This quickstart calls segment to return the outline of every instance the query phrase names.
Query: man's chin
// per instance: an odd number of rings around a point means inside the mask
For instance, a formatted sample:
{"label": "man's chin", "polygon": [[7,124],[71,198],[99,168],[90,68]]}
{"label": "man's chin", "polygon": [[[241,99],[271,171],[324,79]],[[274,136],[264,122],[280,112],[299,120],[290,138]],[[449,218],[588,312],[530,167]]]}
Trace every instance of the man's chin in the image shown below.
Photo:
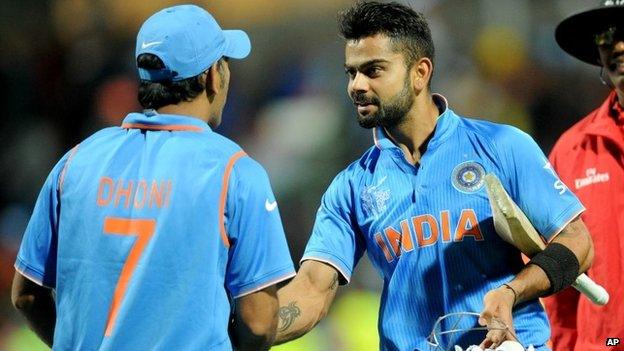
{"label": "man's chin", "polygon": [[358,124],[362,127],[366,129],[371,129],[379,125],[379,121],[376,115],[368,115],[364,116],[358,113],[357,118]]}

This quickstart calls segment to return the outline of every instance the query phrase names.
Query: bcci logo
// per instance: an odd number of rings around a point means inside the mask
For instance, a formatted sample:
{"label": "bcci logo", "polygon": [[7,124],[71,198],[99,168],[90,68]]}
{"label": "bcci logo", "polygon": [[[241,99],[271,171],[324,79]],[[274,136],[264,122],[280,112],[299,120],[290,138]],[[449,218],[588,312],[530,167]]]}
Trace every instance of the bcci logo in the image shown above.
{"label": "bcci logo", "polygon": [[465,193],[472,193],[478,191],[483,185],[485,172],[483,166],[474,161],[468,161],[460,164],[455,167],[452,173],[452,185],[458,190]]}
{"label": "bcci logo", "polygon": [[368,214],[366,215],[377,217],[386,210],[386,203],[390,197],[390,191],[386,188],[381,188],[381,186],[386,180],[387,176],[385,176],[375,185],[366,186],[363,190],[361,194],[361,199],[364,211]]}

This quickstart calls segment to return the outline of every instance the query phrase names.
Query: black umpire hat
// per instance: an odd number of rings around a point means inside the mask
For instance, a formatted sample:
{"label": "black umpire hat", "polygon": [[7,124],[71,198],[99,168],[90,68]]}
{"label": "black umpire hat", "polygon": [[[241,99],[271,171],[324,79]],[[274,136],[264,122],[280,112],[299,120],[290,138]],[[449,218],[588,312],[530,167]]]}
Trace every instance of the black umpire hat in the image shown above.
{"label": "black umpire hat", "polygon": [[599,55],[595,41],[595,35],[611,27],[619,25],[624,25],[624,0],[600,0],[599,6],[571,16],[563,20],[557,27],[555,33],[555,37],[557,42],[562,49],[571,55],[587,63],[594,65],[601,66]]}

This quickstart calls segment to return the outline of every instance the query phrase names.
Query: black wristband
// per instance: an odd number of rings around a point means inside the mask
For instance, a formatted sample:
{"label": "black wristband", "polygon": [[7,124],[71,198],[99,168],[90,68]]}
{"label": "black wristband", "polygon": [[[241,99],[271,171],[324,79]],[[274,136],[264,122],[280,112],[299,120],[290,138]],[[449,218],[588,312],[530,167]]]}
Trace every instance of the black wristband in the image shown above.
{"label": "black wristband", "polygon": [[557,243],[552,243],[547,246],[545,250],[537,254],[530,260],[529,264],[535,264],[544,270],[550,282],[551,286],[549,290],[544,296],[552,295],[564,289],[569,286],[575,281],[579,274],[580,264],[574,253],[564,245]]}

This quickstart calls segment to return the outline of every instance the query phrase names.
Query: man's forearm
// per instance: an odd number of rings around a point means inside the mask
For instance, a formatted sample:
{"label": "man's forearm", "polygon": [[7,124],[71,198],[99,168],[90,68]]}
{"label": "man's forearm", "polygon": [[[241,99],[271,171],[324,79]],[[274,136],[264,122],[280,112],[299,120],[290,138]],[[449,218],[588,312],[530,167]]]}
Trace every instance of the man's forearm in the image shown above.
{"label": "man's forearm", "polygon": [[514,305],[527,301],[535,299],[544,295],[550,288],[550,282],[544,271],[539,267],[535,265],[527,265],[512,281],[507,284],[514,294],[515,296],[515,300]]}
{"label": "man's forearm", "polygon": [[50,347],[52,347],[56,318],[56,312],[54,299],[52,297],[51,291],[46,292],[43,291],[26,295],[22,295],[14,299],[14,305],[19,312],[26,318],[28,326],[39,336],[40,339]]}
{"label": "man's forearm", "polygon": [[275,332],[277,325],[277,312],[278,308],[277,291],[277,287],[273,285],[248,295],[243,296],[235,300],[235,310],[233,323],[231,327],[231,332],[232,342],[237,351],[257,351],[268,350],[272,344],[275,337]]}
{"label": "man's forearm", "polygon": [[[582,220],[578,218],[567,225],[557,237],[553,240],[551,244],[558,244],[566,247],[570,257],[573,254],[572,260],[566,260],[570,262],[575,258],[578,262],[578,270],[569,274],[577,276],[588,269],[592,262],[593,258],[593,243]],[[515,278],[515,279],[508,284],[516,295],[516,304],[522,302],[544,296],[546,294],[551,291],[552,286],[548,276],[542,268],[535,264],[528,264]],[[553,287],[556,291],[557,284]],[[558,285],[567,285],[567,283]]]}
{"label": "man's forearm", "polygon": [[279,313],[279,319],[275,344],[280,344],[300,337],[308,332],[326,315],[336,293],[338,285],[338,272],[331,272],[331,280],[316,281],[301,271],[288,285],[286,285],[278,291],[278,299],[280,304]]}
{"label": "man's forearm", "polygon": [[232,340],[235,350],[240,351],[261,351],[269,349],[273,341],[274,334],[270,334],[254,332],[252,329],[237,317],[236,316],[231,330],[232,336]]}

